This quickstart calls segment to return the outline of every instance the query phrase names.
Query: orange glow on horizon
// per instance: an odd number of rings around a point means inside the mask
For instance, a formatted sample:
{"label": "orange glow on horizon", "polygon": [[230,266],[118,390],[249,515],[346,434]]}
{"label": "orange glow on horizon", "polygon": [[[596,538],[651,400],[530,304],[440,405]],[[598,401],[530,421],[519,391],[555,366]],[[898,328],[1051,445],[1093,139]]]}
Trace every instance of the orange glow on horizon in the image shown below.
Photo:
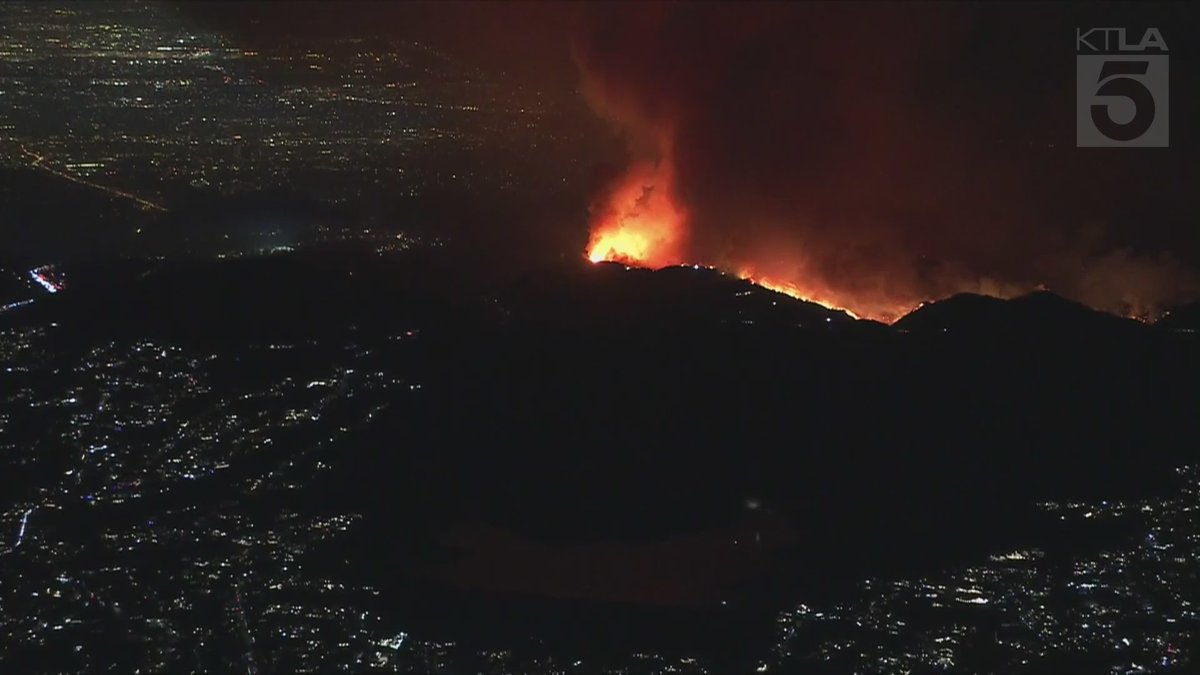
{"label": "orange glow on horizon", "polygon": [[[757,277],[749,270],[738,271],[738,277],[769,290],[775,291],[796,299],[817,304],[831,310],[842,311],[856,319],[865,318],[854,311],[834,301],[822,298],[817,294],[805,291],[795,283],[779,281],[763,277]],[[885,319],[889,322],[898,317]]]}

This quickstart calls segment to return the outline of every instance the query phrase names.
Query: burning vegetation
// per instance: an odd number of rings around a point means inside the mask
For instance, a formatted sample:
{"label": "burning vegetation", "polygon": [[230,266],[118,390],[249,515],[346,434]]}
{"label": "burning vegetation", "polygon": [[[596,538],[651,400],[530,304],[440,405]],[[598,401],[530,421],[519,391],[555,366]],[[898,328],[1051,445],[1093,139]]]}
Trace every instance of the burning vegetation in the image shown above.
{"label": "burning vegetation", "polygon": [[[1125,188],[1098,194],[1095,185],[1140,185],[1157,171],[1170,180],[1179,167],[1097,163],[1060,141],[1060,131],[1042,121],[1014,119],[1009,103],[976,88],[973,79],[938,79],[976,57],[967,38],[983,19],[965,8],[942,6],[859,9],[834,5],[660,5],[633,10],[592,7],[573,49],[588,104],[627,142],[625,171],[601,191],[593,207],[586,258],[654,268],[680,264],[716,267],[787,295],[890,323],[922,303],[964,292],[1010,298],[1044,288],[1111,313],[1147,318],[1200,292],[1195,270],[1169,255],[1171,227],[1118,200],[1134,198]],[[1044,67],[1004,58],[1014,69]],[[1122,213],[1137,213],[1136,223],[1112,220]],[[958,35],[961,40],[930,40],[932,33]],[[1163,229],[1161,242],[1146,234],[1151,226]],[[1052,100],[1033,108],[1054,110]]]}

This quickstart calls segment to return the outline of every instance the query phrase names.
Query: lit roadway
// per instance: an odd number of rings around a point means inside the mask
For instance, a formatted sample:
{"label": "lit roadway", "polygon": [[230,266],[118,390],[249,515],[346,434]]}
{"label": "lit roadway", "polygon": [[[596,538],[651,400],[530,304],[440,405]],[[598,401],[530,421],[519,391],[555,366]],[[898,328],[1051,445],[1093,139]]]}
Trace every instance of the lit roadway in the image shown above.
{"label": "lit roadway", "polygon": [[26,510],[22,518],[15,544],[10,548],[2,553],[0,555],[6,555],[17,549],[22,543],[24,538],[29,517],[37,507],[35,506]]}
{"label": "lit roadway", "polygon": [[88,187],[106,192],[114,196],[133,201],[145,208],[165,212],[166,208],[156,203],[148,201],[133,194],[93,182],[49,166],[45,163],[46,157],[29,150],[25,146],[14,139],[10,139],[16,144],[22,154],[33,160],[29,166],[44,170],[54,175]]}

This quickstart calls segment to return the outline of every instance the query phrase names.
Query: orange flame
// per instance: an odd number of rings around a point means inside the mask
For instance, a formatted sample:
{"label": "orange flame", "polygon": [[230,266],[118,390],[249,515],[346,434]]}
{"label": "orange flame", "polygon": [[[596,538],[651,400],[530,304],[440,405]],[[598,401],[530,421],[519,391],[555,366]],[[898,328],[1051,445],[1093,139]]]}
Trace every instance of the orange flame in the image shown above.
{"label": "orange flame", "polygon": [[671,192],[672,177],[669,165],[642,163],[633,167],[609,196],[604,207],[595,216],[586,255],[591,262],[610,261],[649,267],[660,267],[680,263],[682,259],[680,250],[685,236],[685,213],[678,205]]}
{"label": "orange flame", "polygon": [[[608,195],[599,211],[594,214],[589,242],[585,255],[593,263],[608,261],[655,269],[674,265],[698,263],[708,267],[721,267],[701,261],[687,261],[683,249],[687,232],[686,212],[674,197],[671,166],[666,162],[652,163],[644,162],[632,167],[620,182]],[[760,286],[801,300],[844,312],[855,318],[865,317],[890,322],[913,309],[908,305],[866,306],[853,310],[848,305],[855,304],[830,289],[818,290],[800,281],[758,274],[752,267],[741,267],[736,273],[738,277]]]}
{"label": "orange flame", "polygon": [[829,309],[843,312],[856,319],[864,318],[857,313],[833,300],[824,298],[810,291],[805,291],[795,283],[779,281],[764,277],[754,275],[753,271],[746,269],[738,271],[739,277],[759,286],[803,301],[817,304]]}

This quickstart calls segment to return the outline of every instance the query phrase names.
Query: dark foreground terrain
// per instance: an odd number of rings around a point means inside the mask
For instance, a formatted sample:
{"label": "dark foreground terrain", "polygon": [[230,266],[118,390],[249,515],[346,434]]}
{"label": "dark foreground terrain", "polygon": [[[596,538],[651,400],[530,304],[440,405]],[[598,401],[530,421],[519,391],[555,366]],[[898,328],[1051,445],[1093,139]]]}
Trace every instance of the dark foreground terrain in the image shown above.
{"label": "dark foreground terrain", "polygon": [[224,261],[132,261],[65,269],[65,290],[0,314],[0,622],[0,662],[45,671],[220,669],[255,672],[364,665],[413,672],[616,672],[774,670],[1028,672],[1143,666],[1178,671],[1192,654],[1191,601],[1200,602],[1190,522],[1195,441],[1200,431],[1200,345],[1193,307],[1151,325],[1098,313],[1047,292],[1007,301],[966,295],[928,304],[891,326],[851,318],[700,267],[648,271],[582,263],[518,274],[478,268],[422,251],[385,255],[303,250],[294,254]]}

